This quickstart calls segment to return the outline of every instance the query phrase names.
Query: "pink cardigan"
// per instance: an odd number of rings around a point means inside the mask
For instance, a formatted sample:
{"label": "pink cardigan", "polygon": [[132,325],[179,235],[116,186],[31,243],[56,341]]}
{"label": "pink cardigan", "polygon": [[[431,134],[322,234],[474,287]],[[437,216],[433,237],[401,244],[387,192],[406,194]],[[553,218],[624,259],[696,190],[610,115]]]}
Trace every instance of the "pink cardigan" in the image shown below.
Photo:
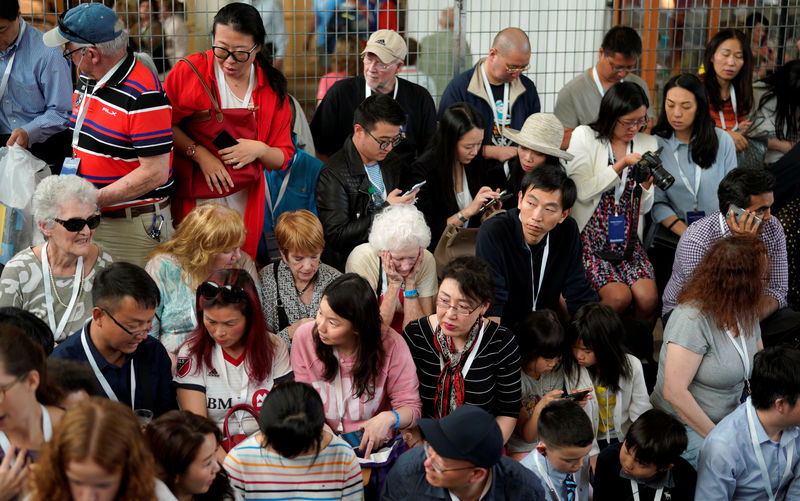
{"label": "pink cardigan", "polygon": [[[343,392],[345,402],[342,423],[344,433],[356,430],[367,420],[384,411],[410,406],[413,412],[412,427],[421,414],[421,401],[419,395],[416,369],[409,349],[402,337],[392,329],[385,327],[382,336],[385,359],[384,364],[375,380],[374,397],[368,400],[365,394],[359,400],[351,395],[351,384],[350,371],[355,361],[355,356],[340,358]],[[316,356],[312,331],[316,322],[310,322],[298,327],[292,340],[291,361],[295,380],[311,384],[321,396],[325,410],[326,421],[335,432],[339,425],[339,413],[337,409],[337,397],[334,382],[323,379],[324,365]]]}

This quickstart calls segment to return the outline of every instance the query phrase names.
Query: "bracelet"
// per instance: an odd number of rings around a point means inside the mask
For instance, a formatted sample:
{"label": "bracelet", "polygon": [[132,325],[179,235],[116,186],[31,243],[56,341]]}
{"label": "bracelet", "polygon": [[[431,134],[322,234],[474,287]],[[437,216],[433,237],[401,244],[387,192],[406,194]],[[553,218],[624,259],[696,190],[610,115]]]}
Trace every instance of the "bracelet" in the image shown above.
{"label": "bracelet", "polygon": [[395,423],[393,427],[393,429],[397,429],[399,427],[400,421],[400,417],[398,412],[394,410],[390,410],[395,416]]}
{"label": "bracelet", "polygon": [[403,292],[403,294],[405,298],[418,298],[419,294],[417,289],[411,289],[413,290],[408,290]]}
{"label": "bracelet", "polygon": [[463,223],[467,222],[469,219],[461,212],[463,211],[458,211],[457,216],[459,220]]}
{"label": "bracelet", "polygon": [[676,223],[680,221],[680,218],[677,218],[676,216],[676,218],[672,223],[667,226],[667,230],[671,230],[671,229]]}

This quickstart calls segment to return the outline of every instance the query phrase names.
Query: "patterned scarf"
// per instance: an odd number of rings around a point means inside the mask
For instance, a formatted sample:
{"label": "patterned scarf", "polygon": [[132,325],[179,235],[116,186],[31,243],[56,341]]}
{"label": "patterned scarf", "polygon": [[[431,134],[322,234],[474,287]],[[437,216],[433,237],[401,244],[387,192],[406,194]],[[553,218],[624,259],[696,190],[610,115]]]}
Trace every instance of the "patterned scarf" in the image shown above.
{"label": "patterned scarf", "polygon": [[444,365],[437,380],[437,392],[434,400],[435,418],[444,417],[464,403],[464,379],[461,371],[463,364],[474,347],[482,320],[480,316],[467,336],[464,348],[461,352],[456,351],[451,338],[443,334],[441,326],[437,326],[434,335],[434,346],[439,353],[440,359],[444,361]]}

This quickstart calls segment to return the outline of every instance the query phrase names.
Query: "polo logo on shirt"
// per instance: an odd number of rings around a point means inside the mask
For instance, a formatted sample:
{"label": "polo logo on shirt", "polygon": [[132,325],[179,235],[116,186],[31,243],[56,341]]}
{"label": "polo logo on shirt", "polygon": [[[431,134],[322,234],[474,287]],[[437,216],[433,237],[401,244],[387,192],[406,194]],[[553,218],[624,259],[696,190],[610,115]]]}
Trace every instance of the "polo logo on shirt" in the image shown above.
{"label": "polo logo on shirt", "polygon": [[252,406],[257,410],[255,411],[260,411],[264,400],[269,393],[269,390],[264,389],[260,389],[253,394],[252,401]]}
{"label": "polo logo on shirt", "polygon": [[190,373],[192,364],[191,359],[187,357],[179,357],[177,363],[177,373],[178,377],[186,377]]}
{"label": "polo logo on shirt", "polygon": [[209,371],[208,370],[207,376],[212,377],[219,377],[219,375],[217,371],[213,368]]}
{"label": "polo logo on shirt", "polygon": [[102,111],[112,116],[117,116],[117,111],[113,110],[110,110],[110,109],[106,107],[102,107]]}

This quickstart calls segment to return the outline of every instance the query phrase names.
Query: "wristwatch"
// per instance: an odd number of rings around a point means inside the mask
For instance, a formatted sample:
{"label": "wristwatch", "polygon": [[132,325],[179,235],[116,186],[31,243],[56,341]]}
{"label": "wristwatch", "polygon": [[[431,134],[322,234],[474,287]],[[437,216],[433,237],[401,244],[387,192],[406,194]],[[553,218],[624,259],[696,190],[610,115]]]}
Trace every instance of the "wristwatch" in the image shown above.
{"label": "wristwatch", "polygon": [[185,151],[185,155],[190,158],[194,158],[192,157],[196,154],[196,150],[197,144],[193,143],[188,146],[187,147]]}
{"label": "wristwatch", "polygon": [[459,220],[463,223],[467,222],[468,220],[468,218],[460,211],[458,211],[457,216]]}

